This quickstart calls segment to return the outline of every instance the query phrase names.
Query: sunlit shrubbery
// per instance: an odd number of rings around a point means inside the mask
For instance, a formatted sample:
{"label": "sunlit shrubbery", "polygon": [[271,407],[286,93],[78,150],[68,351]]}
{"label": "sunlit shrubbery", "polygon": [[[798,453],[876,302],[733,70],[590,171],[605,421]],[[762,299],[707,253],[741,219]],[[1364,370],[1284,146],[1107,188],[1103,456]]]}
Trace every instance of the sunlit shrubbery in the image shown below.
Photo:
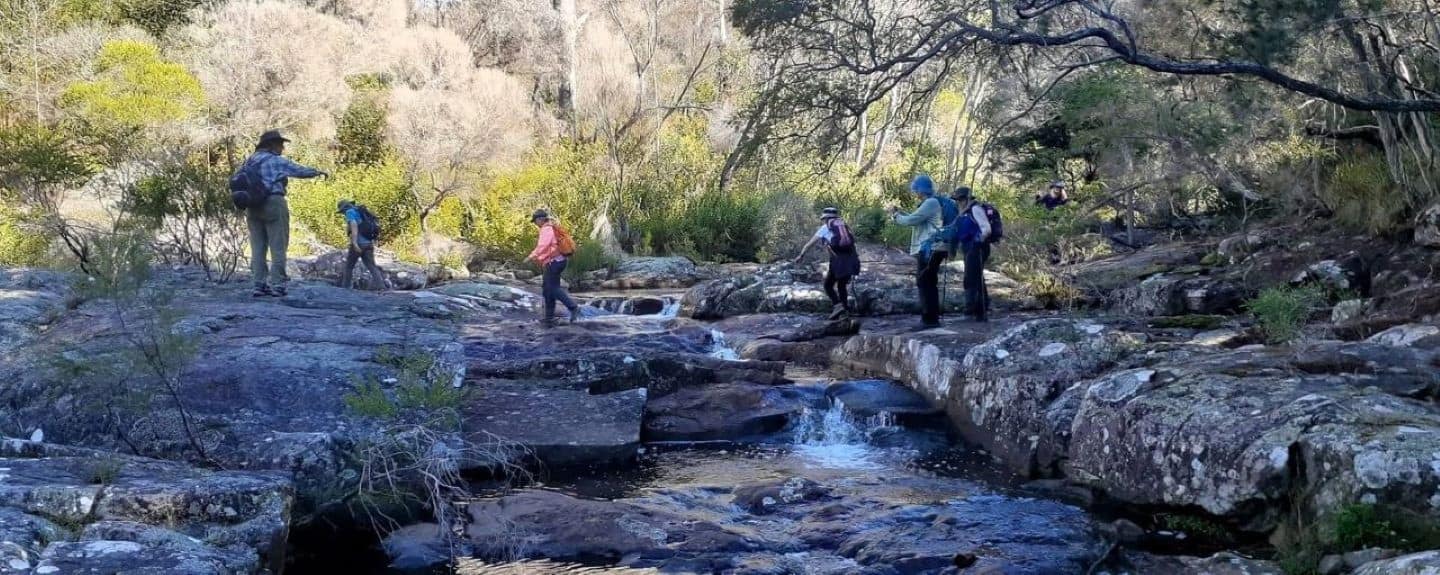
{"label": "sunlit shrubbery", "polygon": [[24,267],[37,266],[46,263],[48,250],[51,242],[49,236],[41,232],[39,227],[27,223],[27,218],[18,210],[3,205],[3,200],[0,200],[0,266],[20,266]]}
{"label": "sunlit shrubbery", "polygon": [[351,199],[366,206],[380,221],[382,229],[381,243],[385,243],[405,235],[418,236],[418,226],[413,205],[408,195],[408,183],[403,168],[394,161],[387,160],[372,166],[363,165],[336,170],[330,180],[291,181],[288,196],[292,218],[297,224],[305,226],[323,243],[336,247],[344,247],[349,239],[343,217],[335,211],[339,199]]}

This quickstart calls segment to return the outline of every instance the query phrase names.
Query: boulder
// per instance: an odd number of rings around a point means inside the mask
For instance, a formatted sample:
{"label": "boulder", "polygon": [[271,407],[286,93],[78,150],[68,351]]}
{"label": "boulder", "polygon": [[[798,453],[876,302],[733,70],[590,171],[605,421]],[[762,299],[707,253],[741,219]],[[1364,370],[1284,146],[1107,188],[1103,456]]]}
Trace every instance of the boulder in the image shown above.
{"label": "boulder", "polygon": [[1440,550],[1432,550],[1386,559],[1381,559],[1362,565],[1354,571],[1354,575],[1440,575]]}
{"label": "boulder", "polygon": [[644,289],[667,288],[687,288],[698,282],[702,277],[700,271],[690,259],[683,257],[635,257],[621,260],[600,284],[601,289]]}
{"label": "boulder", "polygon": [[1430,248],[1440,248],[1440,201],[1429,206],[1420,212],[1416,218],[1414,240],[1416,244]]}
{"label": "boulder", "polygon": [[737,382],[683,387],[674,393],[650,401],[645,408],[644,437],[646,441],[699,441],[744,439],[778,431],[786,427],[792,418],[816,403],[799,389],[787,386],[774,386]]}
{"label": "boulder", "polygon": [[1246,557],[1230,552],[1221,552],[1208,557],[1162,556],[1126,551],[1125,556],[1129,569],[1111,573],[1141,575],[1159,574],[1172,575],[1283,575],[1287,572],[1274,562]]}
{"label": "boulder", "polygon": [[1355,271],[1333,259],[1325,260],[1312,264],[1295,275],[1290,281],[1291,285],[1312,284],[1321,286],[1333,293],[1356,289],[1360,286]]}
{"label": "boulder", "polygon": [[1405,324],[1388,329],[1367,339],[1368,342],[1400,347],[1420,346],[1432,349],[1440,348],[1440,326],[1423,324]]}
{"label": "boulder", "polygon": [[1147,316],[1170,316],[1186,314],[1202,314],[1206,315],[1234,313],[1241,308],[1244,300],[1242,291],[1227,281],[1206,276],[1190,277],[1177,274],[1162,273],[1149,277],[1133,287],[1122,288],[1116,297],[1118,311],[1127,314]]}
{"label": "boulder", "polygon": [[[444,271],[443,267],[433,270],[428,266],[414,264],[397,260],[389,252],[377,251],[376,256],[377,264],[385,275],[388,285],[383,289],[406,290],[415,290],[422,289],[431,284],[451,278]],[[293,269],[292,276],[337,284],[342,276],[347,255],[344,250],[334,250],[311,256],[289,259],[288,263]],[[374,290],[380,287],[370,285],[370,278],[362,263],[357,263],[355,269],[352,273],[356,288]]]}
{"label": "boulder", "polygon": [[1254,252],[1265,247],[1268,242],[1262,234],[1250,232],[1229,237],[1219,242],[1215,251],[1229,263],[1238,263]]}
{"label": "boulder", "polygon": [[826,396],[832,401],[842,404],[847,411],[859,417],[868,418],[885,413],[895,416],[903,422],[921,420],[944,413],[940,409],[933,405],[922,396],[904,385],[889,380],[860,380],[834,383],[826,388]]}
{"label": "boulder", "polygon": [[1332,308],[1331,315],[1331,322],[1337,324],[1341,324],[1357,320],[1369,310],[1371,303],[1368,299],[1352,299],[1339,302]]}
{"label": "boulder", "polygon": [[762,515],[772,512],[777,507],[802,502],[818,501],[824,498],[830,493],[829,489],[805,478],[793,477],[787,479],[752,483],[736,487],[733,493],[735,505],[753,514]]}

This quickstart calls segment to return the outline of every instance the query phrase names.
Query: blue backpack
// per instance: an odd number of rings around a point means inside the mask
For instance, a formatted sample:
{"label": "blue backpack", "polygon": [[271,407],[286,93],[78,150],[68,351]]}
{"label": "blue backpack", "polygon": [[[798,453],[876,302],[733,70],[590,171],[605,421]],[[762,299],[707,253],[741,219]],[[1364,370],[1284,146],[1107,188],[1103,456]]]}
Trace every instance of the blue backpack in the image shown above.
{"label": "blue backpack", "polygon": [[268,189],[261,176],[260,169],[263,159],[258,154],[250,156],[230,178],[229,185],[232,202],[237,210],[242,210],[263,205],[270,194]]}
{"label": "blue backpack", "polygon": [[949,251],[953,253],[957,249],[960,242],[959,233],[960,215],[960,209],[958,205],[953,199],[938,195],[934,197],[939,203],[941,208],[942,226],[927,242],[925,249],[929,252],[929,246],[940,244],[947,246]]}

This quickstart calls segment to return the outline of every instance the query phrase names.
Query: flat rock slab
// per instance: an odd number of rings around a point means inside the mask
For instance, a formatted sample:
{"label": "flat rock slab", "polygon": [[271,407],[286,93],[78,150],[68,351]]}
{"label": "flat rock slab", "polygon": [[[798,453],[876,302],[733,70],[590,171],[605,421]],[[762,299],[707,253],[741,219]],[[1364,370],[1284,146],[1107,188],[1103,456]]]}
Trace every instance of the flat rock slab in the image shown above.
{"label": "flat rock slab", "polygon": [[479,391],[463,408],[465,428],[479,434],[488,433],[529,450],[531,459],[546,467],[604,466],[625,464],[634,460],[640,445],[642,424],[647,396],[645,388],[595,395],[584,390],[524,381],[484,381],[470,384]]}
{"label": "flat rock slab", "polygon": [[651,401],[646,408],[645,437],[646,441],[691,441],[738,440],[780,431],[796,416],[808,408],[818,407],[815,394],[808,396],[803,389],[793,386],[776,386],[737,382],[688,387]]}

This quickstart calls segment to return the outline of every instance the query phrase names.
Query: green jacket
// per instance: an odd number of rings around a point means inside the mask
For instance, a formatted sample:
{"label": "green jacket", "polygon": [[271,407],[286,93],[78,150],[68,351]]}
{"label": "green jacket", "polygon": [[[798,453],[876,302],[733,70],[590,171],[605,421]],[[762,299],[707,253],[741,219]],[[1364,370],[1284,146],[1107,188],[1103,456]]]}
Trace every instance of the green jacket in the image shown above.
{"label": "green jacket", "polygon": [[[910,251],[910,255],[919,255],[924,244],[933,235],[941,230],[943,226],[943,216],[940,203],[935,197],[929,197],[922,202],[914,213],[897,213],[893,219],[898,225],[913,227]],[[948,251],[948,247],[942,243],[932,246],[932,251]]]}

